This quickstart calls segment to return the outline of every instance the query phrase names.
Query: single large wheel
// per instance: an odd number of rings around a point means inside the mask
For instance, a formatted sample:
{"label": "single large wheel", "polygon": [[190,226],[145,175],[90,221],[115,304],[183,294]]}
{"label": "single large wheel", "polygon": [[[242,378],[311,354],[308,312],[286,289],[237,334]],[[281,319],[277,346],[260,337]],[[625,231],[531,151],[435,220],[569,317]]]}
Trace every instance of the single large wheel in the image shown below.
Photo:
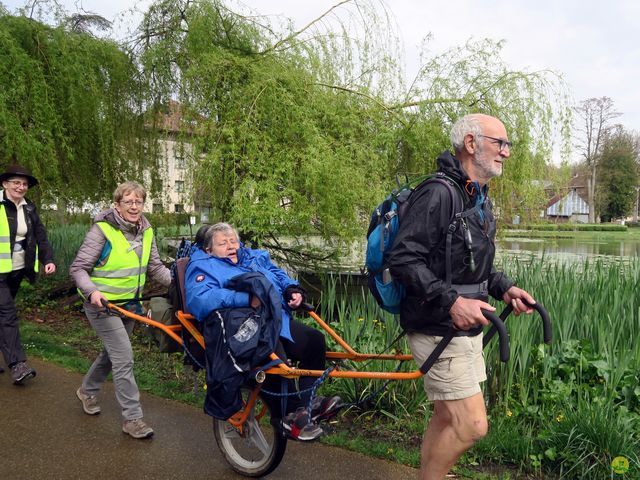
{"label": "single large wheel", "polygon": [[[218,446],[225,459],[236,472],[249,477],[260,477],[271,473],[279,464],[282,459],[286,449],[287,438],[282,434],[279,419],[272,421],[270,409],[259,395],[241,433],[228,422],[216,419],[213,420],[214,435]],[[245,404],[251,392],[250,388],[242,388],[242,396]]]}

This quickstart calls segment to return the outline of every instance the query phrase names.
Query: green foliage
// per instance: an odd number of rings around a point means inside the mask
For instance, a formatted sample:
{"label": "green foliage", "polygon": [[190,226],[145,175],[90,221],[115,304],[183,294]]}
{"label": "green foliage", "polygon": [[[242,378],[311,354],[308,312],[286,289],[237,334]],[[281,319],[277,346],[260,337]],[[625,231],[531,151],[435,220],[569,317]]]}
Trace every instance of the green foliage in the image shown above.
{"label": "green foliage", "polygon": [[[541,324],[537,315],[508,319],[512,357],[506,365],[498,361],[496,343],[491,343],[486,350],[488,380],[484,387],[489,401],[491,429],[488,437],[472,450],[467,461],[492,462],[512,465],[547,478],[552,474],[567,478],[606,478],[612,458],[621,454],[638,466],[640,406],[639,370],[640,352],[636,341],[640,314],[636,300],[639,262],[605,264],[588,262],[578,265],[569,265],[531,259],[527,261],[511,260],[504,265],[504,269],[548,309],[554,329],[554,342],[551,348],[541,345]],[[351,292],[344,296],[339,282],[335,278],[326,280],[320,305],[323,318],[334,321],[331,325],[359,352],[381,352],[387,347],[398,330],[394,318],[378,310],[369,295]],[[421,382],[393,382],[377,397],[369,398],[361,417],[371,420],[382,414],[388,418],[403,419],[423,410],[425,400]],[[362,400],[381,386],[383,382],[367,382],[356,380],[343,380],[330,384],[332,391],[352,401]],[[381,362],[372,362],[363,367],[369,370],[385,369]]]}
{"label": "green foliage", "polygon": [[534,431],[524,456],[519,459],[522,465],[542,469],[552,469],[570,478],[602,478],[606,476],[611,459],[620,453],[638,464],[632,453],[638,451],[640,443],[637,427],[640,411],[637,371],[640,365],[640,350],[635,339],[638,334],[637,282],[639,265],[636,260],[605,265],[599,262],[569,265],[531,259],[531,261],[510,260],[505,267],[521,286],[532,293],[549,311],[554,330],[554,341],[551,349],[536,344],[540,337],[540,325],[536,318],[509,319],[508,325],[511,341],[511,361],[504,365],[497,362],[495,345],[490,346],[486,356],[490,374],[486,387],[493,404],[491,411],[509,416],[511,428],[529,424]]}
{"label": "green foliage", "polygon": [[598,210],[603,221],[627,217],[631,212],[636,199],[636,187],[638,183],[638,161],[640,152],[638,152],[638,139],[632,134],[620,129],[607,138],[602,148],[601,157],[599,161],[597,199]]}
{"label": "green foliage", "polygon": [[[260,51],[268,44],[255,27],[224,9],[218,2],[202,2],[186,7],[183,13],[188,20],[180,35],[173,34],[154,37],[154,42],[141,57],[153,86],[160,82],[158,71],[179,70],[177,90],[185,93],[181,100],[197,121],[196,152],[206,152],[196,161],[195,192],[206,192],[214,209],[213,219],[230,221],[236,225],[252,240],[260,240],[272,232],[300,235],[318,232],[325,236],[354,237],[360,233],[360,219],[381,192],[370,186],[370,179],[381,176],[385,146],[376,140],[383,118],[379,112],[353,95],[315,85],[316,79],[304,67],[305,59],[291,52],[282,53]],[[157,21],[157,12],[175,12],[181,2],[163,2],[151,8],[146,22]],[[189,59],[185,62],[173,61],[177,58]],[[179,56],[165,54],[180,51]]]}
{"label": "green foliage", "polygon": [[68,205],[80,206],[86,201],[96,201],[110,195],[115,185],[124,179],[142,179],[143,171],[148,168],[153,176],[154,159],[145,154],[145,134],[140,113],[140,87],[134,62],[114,41],[98,39],[88,34],[69,31],[63,26],[51,27],[29,18],[11,16],[0,13],[0,82],[3,86],[0,96],[0,163],[9,164],[14,156],[18,162],[30,168],[41,184],[42,201],[56,203],[63,209]]}
{"label": "green foliage", "polygon": [[[448,130],[457,116],[477,110],[502,117],[519,147],[504,182],[498,184],[495,197],[505,212],[518,211],[537,205],[543,195],[527,181],[539,173],[550,152],[550,125],[554,119],[564,120],[562,108],[551,108],[556,94],[562,90],[561,82],[549,73],[511,72],[500,60],[500,45],[487,42],[472,43],[427,62],[409,92],[403,91],[394,54],[394,42],[393,28],[372,2],[358,1],[340,6],[357,10],[358,28],[348,28],[346,21],[335,26],[319,20],[300,32],[283,31],[267,19],[244,16],[229,10],[222,1],[187,2],[182,0],[160,0],[152,5],[141,27],[138,54],[157,109],[174,97],[180,100],[190,132],[181,139],[196,144],[192,157],[196,197],[210,200],[214,211],[210,219],[231,221],[253,241],[260,243],[273,234],[304,235],[317,234],[349,240],[360,235],[369,212],[393,183],[396,174],[412,174],[435,170],[434,157],[448,146]],[[361,30],[368,33],[361,40],[356,33]],[[556,105],[565,105],[561,93]]]}
{"label": "green foliage", "polygon": [[75,257],[89,229],[90,224],[71,224],[57,225],[49,225],[47,233],[49,241],[54,253],[54,260],[57,266],[56,279],[61,281],[68,280],[68,276],[69,268]]}
{"label": "green foliage", "polygon": [[550,159],[553,142],[553,125],[555,121],[565,136],[560,138],[564,144],[568,143],[567,127],[571,120],[571,113],[567,106],[567,92],[559,75],[551,71],[531,72],[511,70],[501,58],[502,43],[486,39],[478,41],[470,41],[441,55],[427,59],[408,96],[426,99],[415,103],[420,106],[416,121],[426,124],[435,121],[435,127],[446,132],[456,119],[465,114],[479,112],[493,115],[503,120],[514,146],[510,157],[506,162],[503,176],[492,181],[491,193],[495,203],[500,206],[502,218],[510,219],[517,213],[525,218],[536,215],[546,202],[541,182],[531,182],[539,179]]}

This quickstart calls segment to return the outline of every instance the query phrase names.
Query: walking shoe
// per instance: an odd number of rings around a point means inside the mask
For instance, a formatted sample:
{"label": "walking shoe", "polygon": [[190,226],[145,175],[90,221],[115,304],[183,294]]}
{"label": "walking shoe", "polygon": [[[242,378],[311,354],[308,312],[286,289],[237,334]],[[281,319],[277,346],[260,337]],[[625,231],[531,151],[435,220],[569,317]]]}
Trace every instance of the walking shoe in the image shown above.
{"label": "walking shoe", "polygon": [[4,369],[4,368],[0,367],[0,375],[2,372],[3,374],[5,370]]}
{"label": "walking shoe", "polygon": [[313,400],[311,406],[311,417],[312,421],[317,422],[330,419],[334,416],[343,408],[344,404],[342,400],[339,396],[326,397],[322,396],[316,396]]}
{"label": "walking shoe", "polygon": [[141,418],[136,419],[123,421],[122,431],[128,434],[134,438],[139,439],[150,438],[154,433],[153,429],[146,424]]}
{"label": "walking shoe", "polygon": [[321,427],[311,421],[309,413],[307,409],[303,407],[299,407],[296,411],[289,414],[283,419],[283,427],[291,438],[295,440],[306,441],[311,441],[317,439],[324,433]]}
{"label": "walking shoe", "polygon": [[100,413],[101,409],[98,403],[97,396],[95,395],[88,395],[83,392],[82,387],[77,389],[76,394],[78,398],[82,403],[83,409],[86,414],[91,415],[95,415]]}
{"label": "walking shoe", "polygon": [[13,383],[17,385],[22,384],[24,380],[35,377],[37,372],[31,368],[27,366],[26,362],[18,362],[11,367],[11,375],[13,379]]}

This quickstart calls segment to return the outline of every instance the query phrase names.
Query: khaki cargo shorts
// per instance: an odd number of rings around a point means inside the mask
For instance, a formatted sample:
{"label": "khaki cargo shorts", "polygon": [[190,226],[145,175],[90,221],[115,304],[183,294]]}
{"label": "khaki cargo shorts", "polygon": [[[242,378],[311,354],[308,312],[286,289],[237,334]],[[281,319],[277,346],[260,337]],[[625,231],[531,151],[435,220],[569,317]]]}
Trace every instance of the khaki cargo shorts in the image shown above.
{"label": "khaki cargo shorts", "polygon": [[[467,398],[481,392],[480,383],[486,380],[486,370],[482,347],[483,334],[472,337],[468,336],[454,337],[431,368],[424,376],[424,388],[429,400],[457,400]],[[443,337],[417,333],[408,333],[407,339],[415,361],[420,368]]]}

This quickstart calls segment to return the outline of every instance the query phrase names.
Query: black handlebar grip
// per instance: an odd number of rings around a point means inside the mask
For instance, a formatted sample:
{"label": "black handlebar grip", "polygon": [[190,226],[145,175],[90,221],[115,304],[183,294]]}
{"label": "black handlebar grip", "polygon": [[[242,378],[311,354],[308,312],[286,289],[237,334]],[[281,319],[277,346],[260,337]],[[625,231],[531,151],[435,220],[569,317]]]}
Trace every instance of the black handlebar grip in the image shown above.
{"label": "black handlebar grip", "polygon": [[299,308],[300,309],[306,312],[310,312],[315,311],[315,307],[312,304],[308,303],[302,303]]}
{"label": "black handlebar grip", "polygon": [[550,344],[552,340],[552,328],[550,320],[548,313],[539,303],[531,304],[525,301],[524,303],[533,308],[537,311],[541,318],[543,323],[543,339],[545,344]]}
{"label": "black handlebar grip", "polygon": [[[503,362],[507,362],[510,357],[510,352],[508,332],[504,323],[495,313],[482,309],[482,312],[486,319],[493,323],[489,333],[493,332],[489,338],[489,341],[497,331],[499,335],[499,340],[500,360]],[[486,335],[483,344],[483,349],[488,342]]]}
{"label": "black handlebar grip", "polygon": [[[530,304],[523,300],[523,303],[537,311],[541,318],[543,323],[543,339],[545,344],[550,344],[552,340],[552,327],[548,313],[540,303]],[[495,328],[492,326],[489,331],[485,334],[483,342],[483,348],[492,339],[496,332]],[[513,310],[512,304],[507,304],[506,306],[500,315],[500,319],[505,320]]]}

